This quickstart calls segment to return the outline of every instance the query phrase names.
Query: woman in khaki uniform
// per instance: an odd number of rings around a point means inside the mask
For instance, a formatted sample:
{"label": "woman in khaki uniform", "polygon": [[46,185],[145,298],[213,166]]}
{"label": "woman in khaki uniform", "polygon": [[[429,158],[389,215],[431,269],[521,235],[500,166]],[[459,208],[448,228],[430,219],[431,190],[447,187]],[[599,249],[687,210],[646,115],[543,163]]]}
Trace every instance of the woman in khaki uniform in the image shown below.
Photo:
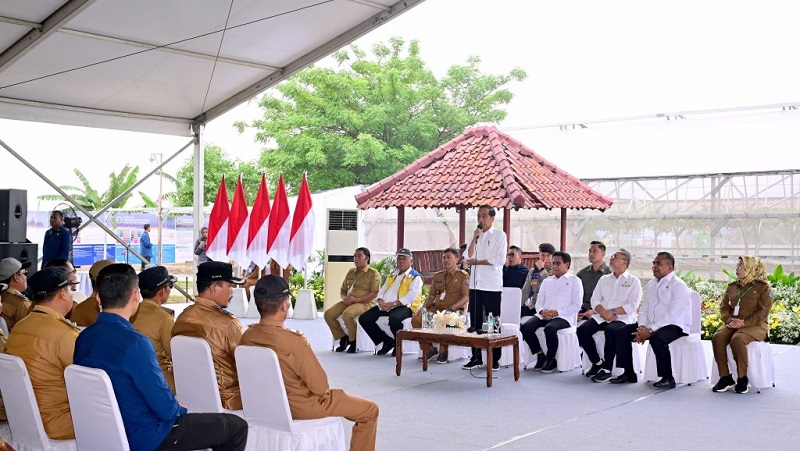
{"label": "woman in khaki uniform", "polygon": [[334,416],[341,416],[355,422],[352,431],[350,450],[357,451],[371,451],[375,449],[377,422],[379,411],[377,404],[369,400],[348,394],[340,389],[329,389],[327,376],[305,337],[299,332],[286,329],[284,324],[289,308],[289,287],[284,279],[269,274],[259,280],[254,292],[255,301],[261,316],[260,322],[248,328],[242,337],[241,344],[246,345],[267,347],[276,352],[279,361],[290,408],[293,419],[316,419]]}
{"label": "woman in khaki uniform", "polygon": [[[763,263],[758,257],[741,256],[736,267],[736,275],[738,280],[729,284],[720,303],[721,318],[724,325],[717,330],[712,338],[712,348],[721,378],[713,388],[713,392],[723,392],[735,387],[736,393],[747,393],[748,389],[747,369],[748,361],[747,344],[753,341],[763,341],[767,339],[769,330],[768,317],[773,301],[770,285],[766,278],[766,271]],[[728,367],[726,346],[730,345],[737,367],[737,382],[734,381]]]}

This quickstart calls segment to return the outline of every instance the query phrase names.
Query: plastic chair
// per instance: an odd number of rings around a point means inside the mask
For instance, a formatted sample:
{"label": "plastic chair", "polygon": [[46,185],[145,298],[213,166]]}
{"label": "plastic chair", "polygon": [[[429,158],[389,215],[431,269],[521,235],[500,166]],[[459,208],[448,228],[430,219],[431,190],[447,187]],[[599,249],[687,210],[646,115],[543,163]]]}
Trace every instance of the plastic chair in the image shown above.
{"label": "plastic chair", "polygon": [[[604,354],[605,336],[604,331],[598,331],[591,337],[594,339],[599,358],[604,359]],[[637,346],[639,344],[635,344],[632,353],[634,371],[637,373],[642,373],[641,362]],[[582,368],[584,369],[583,374],[593,365],[584,351],[582,354]],[[612,366],[612,375],[617,376],[623,373],[624,369]],[[616,361],[616,355],[615,357],[615,363]]]}
{"label": "plastic chair", "polygon": [[[692,304],[692,323],[689,335],[678,338],[669,345],[673,375],[677,383],[690,385],[696,381],[709,378],[709,372],[701,338],[701,300],[699,294],[693,291],[690,296]],[[647,353],[645,365],[645,381],[658,381],[657,369],[655,355],[648,341]]]}
{"label": "plastic chair", "polygon": [[72,293],[72,297],[74,302],[80,303],[88,299],[88,296],[84,293],[80,291],[73,291]]}
{"label": "plastic chair", "polygon": [[173,364],[173,370],[178,400],[185,405],[189,412],[202,413],[233,413],[241,416],[242,410],[230,411],[222,407],[217,379],[211,351],[207,342],[201,338],[182,336],[174,336],[171,341]]}
{"label": "plastic chair", "polygon": [[[357,347],[357,351],[366,351],[373,352],[375,351],[375,347],[367,333],[362,328],[358,320],[360,315],[355,317],[357,329],[356,339]],[[347,329],[343,319],[340,315],[337,319],[345,333],[347,333]],[[339,341],[334,339],[333,338],[331,350],[333,350],[339,345]]]}
{"label": "plastic chair", "polygon": [[317,319],[317,309],[312,290],[304,289],[300,289],[298,292],[297,299],[295,303],[295,308],[293,314],[294,319]]}
{"label": "plastic chair", "polygon": [[18,451],[33,451],[37,450],[70,451],[78,449],[75,440],[51,440],[45,433],[40,413],[25,364],[19,357],[6,354],[0,354],[0,386],[7,413],[9,425],[13,439],[9,444]]}
{"label": "plastic chair", "polygon": [[274,449],[303,451],[312,449],[319,450],[344,451],[346,447],[344,430],[341,416],[307,420],[296,420],[292,418],[278,357],[270,348],[243,345],[236,348],[235,355],[244,409],[244,417],[250,427],[247,446],[248,450]]}
{"label": "plastic chair", "polygon": [[[754,341],[747,344],[748,360],[747,377],[750,386],[755,387],[758,393],[764,388],[775,387],[775,372],[773,355],[772,350],[768,342],[760,341]],[[733,375],[737,375],[737,367],[729,344],[727,350],[729,371]],[[712,359],[712,373],[711,380],[716,382],[719,378],[719,371],[715,362]]]}
{"label": "plastic chair", "polygon": [[[377,319],[376,323],[379,327],[389,338],[393,338],[393,335],[389,326],[389,316],[384,316]],[[414,341],[410,341],[403,344],[403,353],[416,353],[420,352],[419,342]],[[411,318],[406,318],[403,322],[403,329],[411,329]],[[372,344],[373,351],[375,348],[371,340],[367,335],[367,343]],[[360,330],[360,323],[359,328]]]}
{"label": "plastic chair", "polygon": [[[577,367],[581,366],[581,361],[580,350],[577,338],[576,327],[570,327],[558,330],[557,334],[559,343],[556,353],[557,369],[561,372],[570,371]],[[523,368],[527,370],[527,366],[531,361],[535,361],[535,356],[530,352],[530,348],[526,345],[521,345],[523,357]],[[544,353],[547,354],[547,346],[543,327],[536,330],[536,336]]]}
{"label": "plastic chair", "polygon": [[232,313],[237,317],[244,317],[248,308],[248,302],[246,297],[245,288],[234,288],[232,298],[226,310]]}
{"label": "plastic chair", "polygon": [[[524,342],[520,330],[520,309],[521,289],[514,287],[504,287],[501,297],[500,315],[502,323],[501,328],[502,332],[508,332],[516,334],[520,344],[519,349],[520,357],[520,361],[523,361],[524,352],[523,354]],[[498,364],[505,367],[513,365],[513,346],[505,346]],[[483,362],[487,361],[486,354],[486,350],[482,350]]]}
{"label": "plastic chair", "polygon": [[80,451],[101,451],[112,450],[129,451],[129,445],[113,387],[109,378],[104,370],[72,364],[65,369],[65,377],[71,412],[77,443]]}

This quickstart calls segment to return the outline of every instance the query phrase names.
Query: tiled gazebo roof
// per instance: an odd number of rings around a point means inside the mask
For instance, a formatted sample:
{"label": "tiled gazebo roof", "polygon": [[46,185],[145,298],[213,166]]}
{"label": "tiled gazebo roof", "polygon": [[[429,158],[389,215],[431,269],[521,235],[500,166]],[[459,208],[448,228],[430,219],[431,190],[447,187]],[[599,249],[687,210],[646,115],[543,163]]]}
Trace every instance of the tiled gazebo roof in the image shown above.
{"label": "tiled gazebo roof", "polygon": [[564,208],[605,210],[612,205],[612,200],[592,190],[585,184],[541,157],[525,146],[492,126],[485,126],[471,129],[412,163],[397,173],[377,183],[356,197],[359,209],[398,207],[446,208],[475,207],[486,204],[499,208],[545,209]]}

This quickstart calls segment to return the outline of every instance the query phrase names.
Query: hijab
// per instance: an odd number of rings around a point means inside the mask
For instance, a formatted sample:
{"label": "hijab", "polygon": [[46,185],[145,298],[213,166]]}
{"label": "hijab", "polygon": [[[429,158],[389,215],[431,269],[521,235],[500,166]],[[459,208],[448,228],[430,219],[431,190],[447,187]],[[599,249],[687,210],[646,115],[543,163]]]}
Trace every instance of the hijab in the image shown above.
{"label": "hijab", "polygon": [[747,285],[756,280],[763,281],[761,282],[769,283],[767,279],[765,266],[762,260],[758,257],[740,256],[739,259],[745,270],[745,276],[739,280],[742,286]]}

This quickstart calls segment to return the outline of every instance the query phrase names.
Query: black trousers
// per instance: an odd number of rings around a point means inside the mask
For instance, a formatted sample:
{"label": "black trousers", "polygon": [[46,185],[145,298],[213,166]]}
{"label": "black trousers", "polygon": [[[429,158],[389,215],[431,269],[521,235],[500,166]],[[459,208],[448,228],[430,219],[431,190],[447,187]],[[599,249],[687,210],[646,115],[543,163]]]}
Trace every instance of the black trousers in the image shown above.
{"label": "black trousers", "polygon": [[546,359],[555,359],[556,354],[558,347],[558,340],[557,331],[571,326],[564,318],[555,318],[551,320],[546,320],[535,317],[522,325],[520,331],[524,340],[529,347],[532,353],[536,354],[542,351],[542,348],[535,333],[540,328],[544,327],[544,331],[546,343],[548,350],[546,355]]}
{"label": "black trousers", "polygon": [[179,451],[203,449],[210,448],[215,451],[239,451],[244,450],[247,441],[248,425],[245,420],[233,414],[219,413],[188,413],[180,416],[167,436],[158,447],[156,451]]}
{"label": "black trousers", "polygon": [[[469,302],[468,307],[471,327],[477,330],[481,329],[485,318],[491,313],[496,317],[500,315],[500,311],[502,292],[498,291],[499,292],[469,289]],[[477,348],[472,348],[472,359],[476,361],[482,362],[481,350]],[[493,362],[499,362],[502,352],[502,348],[493,348]]]}
{"label": "black trousers", "polygon": [[[680,327],[676,325],[667,325],[653,332],[649,338],[650,344],[653,349],[656,360],[657,370],[658,376],[662,378],[673,378],[669,345],[674,340],[686,335]],[[629,374],[633,373],[632,346],[634,334],[638,328],[638,324],[634,323],[621,328],[616,331],[617,351],[617,367],[624,368],[625,372]]]}
{"label": "black trousers", "polygon": [[522,318],[528,316],[535,316],[536,311],[533,309],[528,308],[525,304],[521,306],[521,310],[520,317]]}
{"label": "black trousers", "polygon": [[600,359],[593,336],[597,331],[604,331],[605,338],[604,353],[604,368],[610,371],[612,367],[616,353],[616,331],[626,326],[624,322],[620,321],[604,322],[598,323],[594,320],[590,318],[577,328],[577,335],[579,343],[589,359],[594,364],[598,364]]}
{"label": "black trousers", "polygon": [[[395,343],[397,331],[403,329],[403,321],[413,316],[413,311],[408,307],[404,305],[395,307],[388,311],[382,311],[377,305],[371,308],[358,317],[359,322],[364,330],[369,336],[375,345],[383,343]],[[389,326],[392,333],[392,338],[387,337],[377,324],[378,317],[389,316]]]}

